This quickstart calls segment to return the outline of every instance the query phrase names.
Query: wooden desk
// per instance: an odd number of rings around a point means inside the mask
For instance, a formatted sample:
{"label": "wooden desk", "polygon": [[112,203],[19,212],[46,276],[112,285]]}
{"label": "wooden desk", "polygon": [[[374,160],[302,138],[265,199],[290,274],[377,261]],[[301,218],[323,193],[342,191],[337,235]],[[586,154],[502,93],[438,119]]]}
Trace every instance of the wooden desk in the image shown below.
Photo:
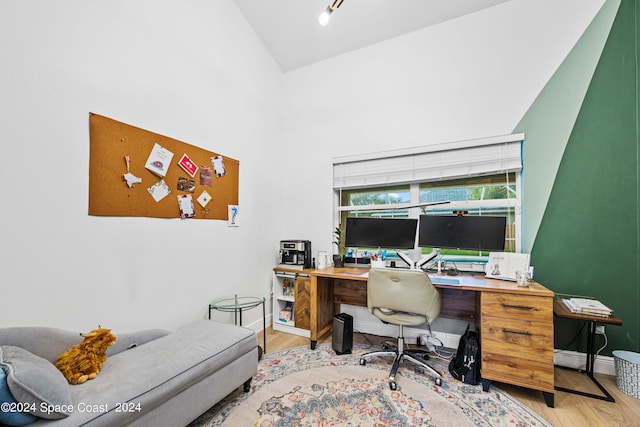
{"label": "wooden desk", "polygon": [[[477,323],[480,331],[482,357],[481,370],[484,391],[488,391],[492,380],[530,388],[542,391],[548,407],[554,407],[553,320],[553,301],[554,293],[535,281],[528,287],[519,287],[513,282],[485,278],[482,274],[474,275],[462,274],[455,277],[461,281],[456,285],[435,284],[442,294],[442,306],[441,317],[460,319]],[[309,293],[310,305],[310,348],[315,349],[318,339],[331,330],[333,316],[340,312],[340,303],[367,307],[367,289],[368,269],[358,268],[330,268],[312,271]]]}
{"label": "wooden desk", "polygon": [[584,321],[588,322],[586,361],[586,369],[582,372],[586,373],[602,392],[605,395],[599,395],[571,389],[555,386],[556,390],[567,392],[610,402],[615,402],[614,398],[594,376],[594,366],[596,354],[595,342],[596,332],[596,328],[598,324],[622,325],[624,321],[614,316],[602,317],[576,313],[571,312],[559,298],[554,298],[554,314],[558,317]]}

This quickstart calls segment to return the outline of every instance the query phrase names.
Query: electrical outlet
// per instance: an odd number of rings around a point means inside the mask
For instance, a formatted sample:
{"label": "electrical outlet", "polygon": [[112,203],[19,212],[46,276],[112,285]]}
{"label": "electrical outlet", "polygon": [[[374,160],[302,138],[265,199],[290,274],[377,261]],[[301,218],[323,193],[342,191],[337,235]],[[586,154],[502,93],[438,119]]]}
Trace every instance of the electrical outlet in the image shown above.
{"label": "electrical outlet", "polygon": [[596,325],[596,326],[595,330],[596,334],[604,335],[605,333],[605,326],[603,325]]}

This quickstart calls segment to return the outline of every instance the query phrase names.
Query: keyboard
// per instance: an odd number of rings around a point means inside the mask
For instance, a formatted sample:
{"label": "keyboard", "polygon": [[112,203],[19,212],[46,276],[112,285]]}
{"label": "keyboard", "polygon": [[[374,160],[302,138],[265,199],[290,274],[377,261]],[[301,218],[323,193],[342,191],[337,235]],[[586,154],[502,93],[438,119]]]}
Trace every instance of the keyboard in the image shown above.
{"label": "keyboard", "polygon": [[459,285],[461,284],[460,279],[456,278],[452,278],[439,276],[433,276],[429,275],[430,278],[433,284],[438,284],[455,285]]}

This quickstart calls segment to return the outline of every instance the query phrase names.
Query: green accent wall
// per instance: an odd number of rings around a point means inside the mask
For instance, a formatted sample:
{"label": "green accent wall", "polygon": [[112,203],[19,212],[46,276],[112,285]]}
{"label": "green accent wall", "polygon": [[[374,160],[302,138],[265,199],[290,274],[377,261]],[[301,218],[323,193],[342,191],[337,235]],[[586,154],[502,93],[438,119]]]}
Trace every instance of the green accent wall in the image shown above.
{"label": "green accent wall", "polygon": [[542,220],[562,157],[576,120],[610,32],[620,4],[620,0],[608,0],[602,7],[529,108],[514,131],[525,133],[523,184],[524,197],[523,234],[523,251],[530,253],[539,227]]}
{"label": "green accent wall", "polygon": [[[548,170],[555,178],[531,250],[531,262],[535,267],[536,279],[555,292],[596,297],[615,310],[615,315],[624,321],[624,326],[607,326],[608,345],[601,354],[608,355],[615,349],[640,350],[639,218],[638,102],[638,21],[640,17],[635,0],[621,0],[614,20],[569,136],[557,170]],[[555,348],[584,351],[584,331],[582,322],[557,319]],[[525,152],[524,179],[529,189],[524,194],[526,204],[531,191],[535,194],[535,183],[530,182],[529,169],[544,170],[544,162],[536,158],[530,163]],[[543,155],[543,145],[536,146],[527,133],[525,146],[539,157]],[[527,132],[528,123],[523,119],[519,131]],[[605,13],[613,2],[607,2],[600,13]],[[525,203],[523,216],[528,215]],[[603,342],[597,341],[598,349]]]}

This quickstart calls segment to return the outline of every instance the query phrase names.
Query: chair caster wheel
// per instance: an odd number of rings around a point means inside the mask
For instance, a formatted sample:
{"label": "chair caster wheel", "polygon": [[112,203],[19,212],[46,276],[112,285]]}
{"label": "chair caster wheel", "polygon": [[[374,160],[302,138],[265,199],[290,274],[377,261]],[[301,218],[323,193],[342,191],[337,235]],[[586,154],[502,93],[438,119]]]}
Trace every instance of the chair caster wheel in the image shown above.
{"label": "chair caster wheel", "polygon": [[366,365],[366,360],[362,358],[359,361],[359,365],[363,366]]}
{"label": "chair caster wheel", "polygon": [[390,381],[389,384],[390,390],[394,391],[397,390],[397,383],[394,381]]}
{"label": "chair caster wheel", "polygon": [[435,380],[435,384],[438,386],[442,386],[442,379],[440,378],[436,378]]}

